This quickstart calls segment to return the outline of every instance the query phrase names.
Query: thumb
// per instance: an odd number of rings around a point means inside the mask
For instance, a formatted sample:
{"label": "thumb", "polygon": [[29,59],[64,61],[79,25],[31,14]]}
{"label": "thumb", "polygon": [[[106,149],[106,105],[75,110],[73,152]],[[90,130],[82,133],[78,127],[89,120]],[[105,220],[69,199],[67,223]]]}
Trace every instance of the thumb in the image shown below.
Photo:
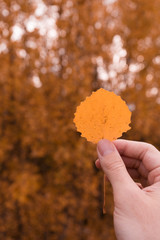
{"label": "thumb", "polygon": [[114,195],[119,193],[124,194],[124,191],[128,189],[130,189],[134,190],[135,187],[137,190],[137,186],[129,175],[127,171],[124,163],[116,148],[113,143],[108,140],[104,139],[102,140],[100,140],[97,145],[97,151],[101,166],[104,172],[111,183],[111,184],[113,188]]}

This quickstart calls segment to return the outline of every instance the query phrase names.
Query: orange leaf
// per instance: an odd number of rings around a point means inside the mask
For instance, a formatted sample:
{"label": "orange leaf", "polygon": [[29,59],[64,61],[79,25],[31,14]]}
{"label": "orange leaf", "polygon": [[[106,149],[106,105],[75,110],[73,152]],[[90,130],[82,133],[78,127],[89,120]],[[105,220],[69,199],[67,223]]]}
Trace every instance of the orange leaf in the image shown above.
{"label": "orange leaf", "polygon": [[75,115],[74,122],[76,126],[78,131],[82,133],[82,137],[85,137],[89,141],[96,143],[101,139],[105,138],[111,141],[116,139],[120,137],[122,133],[130,129],[129,125],[131,116],[131,112],[129,111],[128,107],[125,102],[121,98],[121,97],[112,92],[110,92],[104,89],[100,88],[100,89],[92,93],[91,96],[86,98],[77,108]]}

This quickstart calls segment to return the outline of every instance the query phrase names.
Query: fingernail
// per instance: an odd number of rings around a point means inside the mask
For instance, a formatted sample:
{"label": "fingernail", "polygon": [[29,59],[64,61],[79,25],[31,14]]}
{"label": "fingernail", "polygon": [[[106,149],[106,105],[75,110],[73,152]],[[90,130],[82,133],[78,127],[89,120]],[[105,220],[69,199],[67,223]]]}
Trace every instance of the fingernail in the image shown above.
{"label": "fingernail", "polygon": [[107,155],[113,152],[114,150],[114,145],[109,140],[105,139],[101,140],[100,140],[97,145],[97,149],[100,155],[103,156]]}

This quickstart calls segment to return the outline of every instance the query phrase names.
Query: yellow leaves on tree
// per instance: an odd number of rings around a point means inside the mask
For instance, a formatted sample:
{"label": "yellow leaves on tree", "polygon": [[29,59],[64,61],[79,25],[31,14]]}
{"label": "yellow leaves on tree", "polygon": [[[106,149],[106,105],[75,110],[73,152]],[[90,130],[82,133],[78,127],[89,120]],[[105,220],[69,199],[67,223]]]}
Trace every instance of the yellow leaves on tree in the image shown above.
{"label": "yellow leaves on tree", "polygon": [[116,139],[122,135],[122,133],[130,129],[129,125],[131,116],[131,113],[128,108],[125,102],[120,97],[113,93],[101,88],[97,91],[92,93],[93,94],[89,97],[79,105],[75,114],[74,122],[76,125],[78,131],[82,133],[82,137],[85,137],[89,141],[96,143],[101,139],[105,138],[112,141]]}

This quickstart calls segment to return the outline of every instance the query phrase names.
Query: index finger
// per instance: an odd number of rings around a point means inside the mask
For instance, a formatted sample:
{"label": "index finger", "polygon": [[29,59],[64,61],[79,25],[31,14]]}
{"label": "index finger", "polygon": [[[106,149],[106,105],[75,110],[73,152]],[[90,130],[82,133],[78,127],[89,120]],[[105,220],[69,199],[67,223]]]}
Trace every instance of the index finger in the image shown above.
{"label": "index finger", "polygon": [[142,142],[127,140],[120,139],[118,140],[113,141],[113,143],[117,149],[120,154],[120,155],[125,156],[132,158],[137,159],[142,161],[147,170],[151,171],[156,168],[159,167],[160,167],[160,153],[153,145],[143,142]]}

